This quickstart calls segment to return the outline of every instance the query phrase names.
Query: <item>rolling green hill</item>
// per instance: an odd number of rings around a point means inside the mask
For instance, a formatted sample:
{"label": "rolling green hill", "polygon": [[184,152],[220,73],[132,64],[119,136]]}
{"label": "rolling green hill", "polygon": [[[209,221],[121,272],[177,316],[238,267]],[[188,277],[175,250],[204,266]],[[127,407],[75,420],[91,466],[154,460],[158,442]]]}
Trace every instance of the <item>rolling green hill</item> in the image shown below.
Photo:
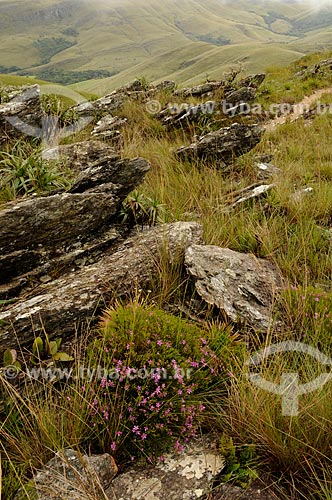
{"label": "rolling green hill", "polygon": [[241,63],[245,71],[262,71],[267,65],[287,64],[309,51],[320,50],[332,47],[332,6],[326,5],[319,10],[307,1],[281,0],[238,0],[234,2],[221,0],[155,0],[98,0],[91,2],[84,0],[0,0],[0,72],[35,76],[42,79],[74,85],[75,89],[102,94],[134,78],[143,76],[153,81],[169,77],[183,84],[192,83],[208,77],[217,78],[230,66]]}

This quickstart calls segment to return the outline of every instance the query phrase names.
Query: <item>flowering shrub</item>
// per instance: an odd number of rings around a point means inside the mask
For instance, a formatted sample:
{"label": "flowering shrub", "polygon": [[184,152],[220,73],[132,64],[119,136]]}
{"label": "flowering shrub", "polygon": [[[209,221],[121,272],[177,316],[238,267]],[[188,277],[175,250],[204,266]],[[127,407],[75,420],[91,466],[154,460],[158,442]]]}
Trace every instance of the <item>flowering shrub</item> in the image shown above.
{"label": "flowering shrub", "polygon": [[184,443],[195,435],[202,421],[205,408],[203,402],[208,390],[217,383],[221,384],[219,376],[221,368],[219,360],[209,346],[210,339],[206,331],[179,318],[168,314],[156,308],[145,308],[137,303],[107,311],[101,323],[99,335],[88,349],[89,366],[97,368],[95,376],[90,385],[82,388],[87,398],[92,399],[90,415],[91,423],[103,449],[111,449],[113,453],[125,457],[145,456],[149,461],[160,457],[164,450],[172,447],[180,452]]}

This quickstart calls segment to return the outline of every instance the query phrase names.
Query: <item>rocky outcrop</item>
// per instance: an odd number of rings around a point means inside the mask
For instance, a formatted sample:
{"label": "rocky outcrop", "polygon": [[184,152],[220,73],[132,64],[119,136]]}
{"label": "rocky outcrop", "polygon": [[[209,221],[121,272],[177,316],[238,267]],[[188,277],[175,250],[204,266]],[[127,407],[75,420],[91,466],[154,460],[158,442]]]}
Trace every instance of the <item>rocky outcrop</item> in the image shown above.
{"label": "rocky outcrop", "polygon": [[[28,487],[37,494],[39,500],[83,500],[101,498],[112,500],[176,500],[203,499],[211,489],[214,480],[225,466],[224,460],[216,448],[216,444],[205,438],[193,442],[185,447],[183,452],[174,454],[170,453],[166,454],[163,461],[154,466],[146,466],[132,465],[123,473],[114,478],[117,472],[117,467],[111,456],[107,454],[101,455],[81,456],[73,450],[69,449],[57,453],[55,457],[49,461],[43,469],[35,475]],[[18,494],[14,500],[22,500]]]}
{"label": "rocky outcrop", "polygon": [[296,75],[301,77],[306,78],[314,76],[321,75],[327,76],[331,74],[332,68],[332,58],[327,58],[329,59],[322,60],[318,63],[312,66],[308,67],[306,67],[298,73]]}
{"label": "rocky outcrop", "polygon": [[253,90],[258,88],[263,82],[265,78],[265,74],[256,74],[250,75],[243,79],[239,80],[235,80],[236,76],[236,72],[231,78],[231,80],[226,80],[210,81],[200,85],[189,88],[184,88],[177,90],[172,95],[185,98],[190,97],[200,97],[208,95],[211,96],[217,92],[224,95],[225,99],[230,93],[239,91],[243,94],[244,90],[251,95],[249,88]]}
{"label": "rocky outcrop", "polygon": [[212,82],[208,82],[194,87],[181,89],[178,90],[173,93],[173,96],[176,96],[184,98],[191,97],[200,97],[204,95],[213,93],[219,90],[223,91],[224,85],[224,81],[214,81]]}
{"label": "rocky outcrop", "polygon": [[120,129],[127,123],[127,119],[122,119],[116,116],[107,115],[100,119],[96,124],[91,134],[94,137],[98,139],[106,139],[113,144],[119,146],[121,139],[121,133]]}
{"label": "rocky outcrop", "polygon": [[173,92],[176,86],[175,82],[171,80],[164,80],[157,84],[152,86],[152,92],[161,92],[159,91],[168,92]]}
{"label": "rocky outcrop", "polygon": [[[173,102],[168,104],[157,116],[165,126],[185,126],[189,123],[199,122],[202,116],[214,119],[219,115],[226,117],[233,117],[240,114],[250,115],[250,108],[249,104],[255,100],[257,87],[263,82],[266,74],[259,74],[255,75],[251,75],[239,81],[233,79],[230,81],[214,81],[190,88],[186,88],[177,90],[172,94]],[[175,98],[184,100],[191,97],[210,97],[212,100],[196,104],[185,102],[174,102]]]}
{"label": "rocky outcrop", "polygon": [[[36,498],[39,500],[86,500],[90,498],[104,498],[104,491],[111,487],[111,482],[118,470],[113,457],[106,453],[102,455],[82,455],[71,449],[66,449],[56,453],[55,457],[50,460],[41,471],[38,472],[28,486],[28,491],[32,494],[32,498]],[[16,495],[15,500],[21,500],[23,496],[23,490]]]}
{"label": "rocky outcrop", "polygon": [[241,79],[239,83],[239,87],[249,87],[256,88],[256,89],[264,82],[266,75],[265,73],[261,73],[259,74],[255,74],[249,75],[243,79]]}
{"label": "rocky outcrop", "polygon": [[182,109],[178,110],[176,105],[176,107],[168,106],[159,113],[158,117],[161,121],[163,125],[169,127],[180,126],[184,127],[189,123],[195,123],[199,122],[201,118],[210,115],[212,115],[219,110],[215,101],[209,101],[196,105],[186,105],[179,107]]}
{"label": "rocky outcrop", "polygon": [[51,338],[69,338],[74,335],[75,329],[79,324],[90,322],[92,318],[116,296],[126,295],[136,287],[147,285],[155,274],[159,261],[163,255],[168,255],[170,260],[182,254],[189,245],[202,243],[202,227],[196,223],[182,222],[153,228],[131,237],[115,247],[105,248],[102,255],[92,264],[80,268],[73,263],[63,276],[40,285],[31,291],[27,292],[13,304],[5,308],[0,314],[0,344],[2,349],[9,347],[14,348],[17,344],[17,335],[21,346],[30,345],[34,335],[45,329]]}
{"label": "rocky outcrop", "polygon": [[[68,257],[70,253],[89,246],[89,242],[94,241],[99,233],[106,234],[109,229],[111,220],[119,208],[123,199],[131,190],[143,180],[144,176],[149,169],[149,164],[146,160],[139,158],[131,160],[112,160],[107,156],[102,158],[87,168],[82,170],[68,192],[55,194],[47,197],[31,198],[13,203],[8,203],[0,212],[0,263],[5,266],[5,272],[1,273],[0,284],[9,283],[11,279],[31,271],[36,267],[52,261],[56,266],[56,261],[64,256]],[[5,293],[7,287],[0,287],[0,296]]]}
{"label": "rocky outcrop", "polygon": [[249,151],[258,144],[262,136],[263,130],[259,125],[248,125],[235,123],[229,127],[225,127],[201,137],[195,142],[188,146],[184,146],[178,149],[175,153],[178,158],[185,160],[203,159],[208,160],[220,160],[225,164],[231,163],[235,156],[239,156]]}
{"label": "rocky outcrop", "polygon": [[63,159],[68,165],[73,173],[77,173],[88,167],[93,165],[99,161],[103,162],[107,161],[112,162],[120,158],[120,154],[113,148],[108,145],[104,142],[95,140],[85,141],[66,145],[62,145],[43,150],[43,159],[49,161]]}
{"label": "rocky outcrop", "polygon": [[174,89],[175,85],[174,81],[165,81],[155,85],[151,85],[147,86],[139,80],[134,80],[133,82],[123,87],[119,88],[108,94],[92,102],[79,104],[73,108],[76,114],[81,115],[90,115],[93,111],[96,115],[105,114],[114,115],[122,109],[125,103],[131,100],[139,100],[143,102],[155,96],[159,91],[170,91]]}
{"label": "rocky outcrop", "polygon": [[175,455],[167,454],[163,462],[153,467],[131,467],[129,471],[119,475],[112,483],[112,487],[109,498],[113,500],[119,499],[134,500],[176,500],[203,499],[211,489],[214,480],[222,470],[225,464],[224,459],[212,443],[194,442],[186,447],[183,453]]}
{"label": "rocky outcrop", "polygon": [[224,99],[228,105],[233,106],[234,106],[240,103],[245,103],[254,101],[254,100],[256,96],[256,91],[254,87],[248,87],[250,86],[246,87],[242,87],[236,90],[225,92],[224,97]]}
{"label": "rocky outcrop", "polygon": [[41,125],[42,115],[40,96],[40,90],[38,85],[33,85],[16,94],[10,101],[0,105],[0,143],[6,141],[10,137],[18,137],[24,135],[31,135],[38,136],[38,131]]}
{"label": "rocky outcrop", "polygon": [[231,322],[244,322],[250,327],[258,331],[267,332],[272,325],[272,313],[275,298],[281,284],[281,279],[274,265],[267,260],[259,259],[252,255],[239,253],[226,248],[214,246],[207,246],[193,245],[187,249],[185,256],[185,263],[188,273],[193,277],[196,290],[201,298],[209,304],[217,307]]}

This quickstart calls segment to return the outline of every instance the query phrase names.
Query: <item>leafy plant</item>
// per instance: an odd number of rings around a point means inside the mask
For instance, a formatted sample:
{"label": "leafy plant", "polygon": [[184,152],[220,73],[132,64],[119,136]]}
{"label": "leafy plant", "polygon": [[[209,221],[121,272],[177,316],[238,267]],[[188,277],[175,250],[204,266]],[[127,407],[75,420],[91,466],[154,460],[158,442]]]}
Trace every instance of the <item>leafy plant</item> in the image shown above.
{"label": "leafy plant", "polygon": [[35,193],[40,194],[43,192],[61,188],[64,189],[69,186],[69,182],[65,178],[63,174],[58,167],[54,163],[43,160],[40,147],[34,143],[28,143],[23,141],[19,141],[15,143],[10,152],[4,151],[0,152],[0,200],[7,201],[22,195],[27,195]]}
{"label": "leafy plant", "polygon": [[162,216],[164,212],[164,204],[160,203],[156,196],[148,197],[136,190],[135,190],[123,201],[120,213],[120,217],[123,223],[126,223],[130,225],[142,225],[147,224],[150,226],[162,221]]}
{"label": "leafy plant", "polygon": [[50,358],[54,361],[58,361],[67,362],[75,360],[73,357],[64,352],[60,352],[59,349],[63,340],[60,338],[53,341],[50,341],[46,333],[45,335],[45,343],[41,337],[36,337],[34,341],[32,346],[31,363],[34,364],[41,362],[44,359],[50,359]]}
{"label": "leafy plant", "polygon": [[56,94],[49,94],[45,95],[42,95],[41,99],[42,103],[42,107],[45,114],[51,116],[56,117],[58,120],[60,125],[63,126],[74,123],[78,118],[77,114],[75,110],[72,106],[75,104],[72,100],[65,97],[61,96],[61,98]]}
{"label": "leafy plant", "polygon": [[3,354],[3,367],[5,368],[10,366],[14,366],[15,367],[19,370],[21,369],[21,364],[17,359],[17,351],[13,349],[6,349]]}
{"label": "leafy plant", "polygon": [[220,451],[226,462],[226,466],[222,472],[221,477],[222,482],[232,482],[244,488],[248,487],[253,479],[257,479],[258,475],[256,471],[257,462],[256,447],[251,444],[239,446],[234,445],[232,438],[222,435],[220,441]]}

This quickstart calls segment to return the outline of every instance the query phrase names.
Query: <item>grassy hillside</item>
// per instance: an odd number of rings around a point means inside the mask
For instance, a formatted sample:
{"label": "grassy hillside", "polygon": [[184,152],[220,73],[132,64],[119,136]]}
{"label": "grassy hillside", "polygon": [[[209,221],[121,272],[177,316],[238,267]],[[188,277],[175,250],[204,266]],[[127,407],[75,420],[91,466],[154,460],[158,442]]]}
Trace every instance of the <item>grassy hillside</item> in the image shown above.
{"label": "grassy hillside", "polygon": [[[72,447],[82,452],[111,453],[120,467],[132,460],[154,460],[161,452],[159,445],[171,448],[173,440],[183,438],[184,407],[176,404],[177,385],[157,399],[166,408],[173,408],[164,416],[151,405],[146,413],[141,411],[141,391],[149,405],[155,395],[148,380],[118,381],[107,388],[96,376],[83,383],[79,367],[114,366],[114,360],[124,360],[124,365],[138,359],[147,364],[168,362],[174,356],[181,366],[188,362],[188,347],[198,361],[215,362],[217,377],[201,368],[194,372],[196,386],[194,395],[189,387],[181,387],[187,407],[198,402],[203,413],[194,414],[190,424],[200,436],[202,430],[212,430],[220,436],[220,452],[229,451],[228,480],[237,485],[247,486],[256,474],[267,476],[285,493],[279,500],[332,500],[332,470],[331,466],[332,424],[331,381],[311,393],[301,395],[299,416],[281,415],[280,395],[265,392],[248,381],[245,360],[258,349],[285,339],[306,343],[329,356],[332,351],[331,292],[332,270],[332,171],[331,114],[327,113],[283,124],[266,132],[254,150],[236,160],[229,171],[217,168],[214,161],[181,162],[173,153],[176,148],[190,143],[192,138],[213,129],[213,124],[204,121],[182,128],[169,130],[137,100],[126,104],[118,115],[127,119],[120,152],[123,157],[142,156],[150,161],[151,168],[142,185],[128,197],[124,207],[134,207],[132,214],[139,214],[140,206],[151,209],[161,222],[196,221],[203,225],[205,244],[217,245],[266,259],[277,266],[283,277],[283,290],[274,303],[273,315],[282,319],[281,331],[264,334],[247,330],[243,325],[229,323],[222,315],[212,318],[207,312],[205,321],[196,323],[185,321],[180,312],[188,310],[184,298],[188,290],[181,266],[174,260],[162,259],[149,289],[130,290],[128,300],[120,303],[115,293],[113,303],[93,330],[84,331],[84,340],[73,352],[73,377],[60,383],[53,379],[32,379],[18,387],[0,375],[0,396],[4,403],[0,411],[0,454],[2,477],[0,473],[0,496],[5,500],[14,500],[18,489],[61,448]],[[71,180],[70,173],[61,162],[53,165],[43,161],[36,143],[22,141],[8,147],[1,155],[3,201],[55,189],[65,189]],[[288,67],[268,70],[266,80],[259,90],[258,101],[266,106],[279,102],[297,102],[317,88],[331,86],[331,72],[300,78],[298,71],[332,55],[330,51],[304,58]],[[231,211],[225,210],[237,190],[258,182],[257,155],[272,155],[274,164],[282,172],[262,182],[275,184],[265,198],[249,201]],[[269,380],[280,380],[285,372],[299,372],[302,382],[308,382],[328,367],[317,367],[310,356],[277,356],[277,363],[267,363],[263,370]],[[133,422],[144,427],[144,445],[137,446],[136,434],[132,432]],[[27,362],[38,368],[46,366],[37,349]],[[65,141],[90,139],[90,128],[70,138]],[[242,464],[235,460],[239,451],[248,451],[252,452]],[[157,338],[164,347],[155,349],[150,340]],[[27,487],[22,499],[33,500],[33,495]],[[92,491],[88,498],[99,500],[105,496]],[[321,100],[332,107],[332,95],[326,95]],[[168,434],[164,434],[159,422],[166,422]],[[158,98],[165,103],[169,97],[161,93]],[[4,77],[5,81],[13,83],[12,77]]]}
{"label": "grassy hillside", "polygon": [[17,86],[30,85],[37,84],[42,85],[47,83],[47,82],[33,78],[29,77],[24,77],[13,75],[6,75],[0,74],[0,87],[5,86]]}
{"label": "grassy hillside", "polygon": [[[17,72],[67,84],[85,82],[75,88],[102,94],[137,76],[145,76],[153,81],[171,77],[182,83],[188,83],[206,76],[217,77],[220,72],[240,61],[248,71],[262,71],[267,64],[286,64],[309,51],[332,47],[331,27],[332,7],[316,10],[308,1],[297,2],[254,0],[249,3],[239,0],[235,2],[216,0],[207,0],[203,3],[196,0],[143,0],[98,0],[92,3],[85,0],[26,0],[2,0],[0,4],[0,41],[2,49],[0,56],[0,73]],[[105,77],[105,81],[92,81]]]}

